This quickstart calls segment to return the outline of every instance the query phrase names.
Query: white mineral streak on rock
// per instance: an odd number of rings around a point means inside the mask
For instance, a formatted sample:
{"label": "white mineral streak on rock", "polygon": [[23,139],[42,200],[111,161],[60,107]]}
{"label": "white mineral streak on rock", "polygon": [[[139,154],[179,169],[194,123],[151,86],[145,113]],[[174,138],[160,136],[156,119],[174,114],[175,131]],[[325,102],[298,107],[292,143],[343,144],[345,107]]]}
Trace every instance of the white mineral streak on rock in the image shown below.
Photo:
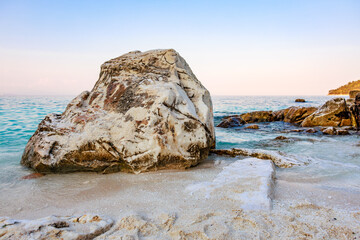
{"label": "white mineral streak on rock", "polygon": [[213,153],[221,155],[237,156],[238,155],[255,157],[256,158],[262,159],[269,160],[273,161],[275,165],[281,168],[290,168],[294,166],[300,166],[309,164],[313,159],[313,158],[306,156],[299,156],[290,154],[286,154],[282,152],[278,151],[275,151],[256,149],[236,148],[232,148],[234,149],[226,150],[220,149],[212,150]]}
{"label": "white mineral streak on rock", "polygon": [[28,240],[29,239],[91,239],[109,230],[115,222],[111,219],[102,217],[95,215],[85,215],[78,217],[64,217],[52,216],[36,220],[16,220],[5,218],[0,218],[0,239]]}
{"label": "white mineral streak on rock", "polygon": [[220,198],[219,201],[223,200],[223,199],[235,201],[238,203],[239,208],[250,210],[256,210],[263,209],[267,210],[271,209],[271,200],[273,192],[274,184],[275,170],[272,161],[266,161],[255,158],[246,158],[248,159],[238,160],[228,166],[224,167],[223,171],[218,174],[212,182],[202,182],[193,184],[186,187],[186,190],[191,194],[202,194],[206,199],[213,198]]}
{"label": "white mineral streak on rock", "polygon": [[144,171],[168,168],[187,168],[195,165],[207,157],[209,151],[215,144],[212,105],[210,94],[195,76],[183,58],[173,49],[143,52],[135,51],[106,62],[101,66],[100,76],[91,92],[85,91],[69,103],[62,115],[50,114],[40,123],[38,129],[29,141],[22,157],[22,164],[32,168],[39,172],[58,172],[91,171],[109,172],[120,171],[140,172]]}

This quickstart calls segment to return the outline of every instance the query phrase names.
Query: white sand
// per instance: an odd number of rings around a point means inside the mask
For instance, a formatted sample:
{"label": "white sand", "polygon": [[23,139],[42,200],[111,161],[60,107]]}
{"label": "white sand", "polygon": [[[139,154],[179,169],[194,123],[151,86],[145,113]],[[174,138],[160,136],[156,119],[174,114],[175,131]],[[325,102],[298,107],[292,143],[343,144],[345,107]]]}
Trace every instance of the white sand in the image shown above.
{"label": "white sand", "polygon": [[[62,175],[48,175],[38,179],[29,180],[0,195],[0,216],[6,216],[17,219],[34,219],[52,215],[62,215],[80,216],[86,213],[98,214],[107,216],[116,222],[110,230],[98,237],[102,239],[352,239],[360,237],[360,213],[359,208],[360,198],[359,194],[353,193],[334,195],[330,190],[320,190],[308,183],[294,182],[288,181],[280,175],[280,181],[272,183],[274,173],[272,163],[267,160],[232,158],[211,155],[208,160],[196,167],[185,171],[169,171],[153,172],[136,175],[120,173],[105,175],[89,173],[81,173]],[[273,191],[275,192],[274,199],[271,201]]]}

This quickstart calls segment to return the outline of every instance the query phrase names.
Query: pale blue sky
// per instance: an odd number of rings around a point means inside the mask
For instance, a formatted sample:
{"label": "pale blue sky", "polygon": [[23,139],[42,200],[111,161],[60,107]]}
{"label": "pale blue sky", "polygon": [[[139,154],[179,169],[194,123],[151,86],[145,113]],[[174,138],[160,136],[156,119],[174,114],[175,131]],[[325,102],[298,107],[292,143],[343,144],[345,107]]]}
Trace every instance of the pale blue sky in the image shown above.
{"label": "pale blue sky", "polygon": [[147,50],[159,48],[174,48],[185,58],[201,82],[215,95],[315,95],[326,94],[329,89],[360,78],[360,1],[356,0],[292,0],[274,1],[267,0],[243,1],[33,1],[0,0],[0,94],[78,94],[84,90],[90,90],[97,80],[100,64],[107,60],[133,50]]}

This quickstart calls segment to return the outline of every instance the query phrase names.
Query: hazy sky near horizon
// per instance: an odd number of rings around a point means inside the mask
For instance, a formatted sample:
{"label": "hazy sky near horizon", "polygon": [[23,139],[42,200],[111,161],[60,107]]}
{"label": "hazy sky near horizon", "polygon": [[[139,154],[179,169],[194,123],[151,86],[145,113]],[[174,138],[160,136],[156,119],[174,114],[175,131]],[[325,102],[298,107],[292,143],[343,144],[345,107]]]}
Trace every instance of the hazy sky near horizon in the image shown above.
{"label": "hazy sky near horizon", "polygon": [[328,90],[360,78],[360,0],[304,0],[204,1],[72,1],[0,0],[0,94],[53,95],[76,95],[85,90],[91,90],[98,77],[100,66],[105,61],[133,50],[146,50],[162,48],[174,48],[185,58],[198,78],[213,95],[326,95]]}

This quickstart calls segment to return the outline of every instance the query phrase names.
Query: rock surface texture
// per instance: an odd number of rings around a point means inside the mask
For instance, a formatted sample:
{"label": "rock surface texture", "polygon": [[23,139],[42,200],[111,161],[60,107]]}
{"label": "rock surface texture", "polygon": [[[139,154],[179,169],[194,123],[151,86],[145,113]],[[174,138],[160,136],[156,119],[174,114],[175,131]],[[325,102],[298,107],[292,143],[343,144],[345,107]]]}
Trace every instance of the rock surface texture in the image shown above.
{"label": "rock surface texture", "polygon": [[39,172],[59,172],[92,171],[108,173],[117,171],[138,172],[168,168],[186,168],[197,164],[208,156],[209,150],[215,146],[215,141],[212,104],[210,94],[195,76],[186,62],[174,49],[143,52],[137,51],[126,54],[106,62],[102,65],[99,79],[92,90],[83,92],[70,103],[61,115],[50,114],[40,123],[38,128],[26,146],[21,163]]}
{"label": "rock surface texture", "polygon": [[30,239],[92,239],[99,235],[100,235],[107,231],[113,226],[114,222],[111,218],[105,218],[95,215],[84,215],[77,217],[61,217],[53,216],[35,220],[14,220],[6,218],[0,218],[0,238],[3,239],[25,240]]}
{"label": "rock surface texture", "polygon": [[305,119],[304,120],[301,124],[303,127],[324,126],[334,126],[332,127],[340,126],[343,120],[348,119],[350,119],[350,113],[345,100],[344,98],[335,98],[328,101],[323,105],[316,111]]}

